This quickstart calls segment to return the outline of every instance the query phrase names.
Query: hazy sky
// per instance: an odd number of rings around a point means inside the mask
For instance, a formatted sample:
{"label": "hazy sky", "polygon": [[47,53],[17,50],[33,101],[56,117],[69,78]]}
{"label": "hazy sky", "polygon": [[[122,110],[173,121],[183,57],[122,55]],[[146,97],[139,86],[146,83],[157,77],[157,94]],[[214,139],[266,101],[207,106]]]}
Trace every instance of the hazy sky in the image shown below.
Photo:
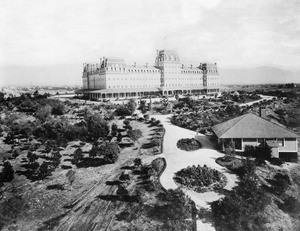
{"label": "hazy sky", "polygon": [[[138,0],[10,0],[0,0],[0,84],[17,83],[69,83],[81,84],[81,68],[83,62],[97,62],[100,57],[107,56],[124,57],[127,63],[154,63],[156,49],[175,49],[184,64],[198,64],[204,61],[217,62],[220,67],[238,67],[274,66],[286,69],[298,69],[300,65],[300,1],[295,0]],[[67,72],[63,67],[69,68]]]}

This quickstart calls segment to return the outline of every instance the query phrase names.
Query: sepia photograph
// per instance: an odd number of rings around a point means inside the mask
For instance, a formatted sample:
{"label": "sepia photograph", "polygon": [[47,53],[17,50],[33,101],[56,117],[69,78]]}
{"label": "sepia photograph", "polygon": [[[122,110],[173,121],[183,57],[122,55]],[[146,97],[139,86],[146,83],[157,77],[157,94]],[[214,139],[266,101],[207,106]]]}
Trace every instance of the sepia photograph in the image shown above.
{"label": "sepia photograph", "polygon": [[300,1],[295,0],[47,0],[0,0],[0,231],[300,231],[300,224]]}

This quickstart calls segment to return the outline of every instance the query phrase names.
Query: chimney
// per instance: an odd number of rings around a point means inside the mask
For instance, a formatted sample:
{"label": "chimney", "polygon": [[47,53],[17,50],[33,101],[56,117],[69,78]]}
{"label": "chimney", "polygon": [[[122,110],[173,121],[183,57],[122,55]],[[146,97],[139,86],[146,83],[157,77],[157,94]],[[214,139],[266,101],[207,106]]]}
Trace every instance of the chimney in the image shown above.
{"label": "chimney", "polygon": [[148,63],[146,63],[146,68],[148,68]]}
{"label": "chimney", "polygon": [[265,118],[267,118],[267,114],[266,109],[265,107],[260,107],[260,117]]}
{"label": "chimney", "polygon": [[134,67],[136,67],[136,62],[134,62]]}
{"label": "chimney", "polygon": [[182,70],[184,68],[184,64],[182,64]]}
{"label": "chimney", "polygon": [[191,65],[191,70],[193,67],[193,65]]}

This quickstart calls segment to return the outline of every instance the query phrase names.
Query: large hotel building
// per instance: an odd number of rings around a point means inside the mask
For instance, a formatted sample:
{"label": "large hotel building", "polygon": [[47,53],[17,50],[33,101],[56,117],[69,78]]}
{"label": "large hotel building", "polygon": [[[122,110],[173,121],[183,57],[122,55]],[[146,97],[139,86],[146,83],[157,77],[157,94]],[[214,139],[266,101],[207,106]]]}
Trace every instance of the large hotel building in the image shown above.
{"label": "large hotel building", "polygon": [[147,62],[145,65],[139,66],[135,63],[127,66],[124,59],[108,58],[104,57],[100,59],[100,63],[91,63],[83,65],[83,94],[91,99],[124,98],[165,95],[169,96],[177,94],[203,94],[219,92],[220,84],[220,79],[216,63],[201,63],[195,67],[181,64],[178,56],[175,51],[167,50],[158,50],[154,66],[150,66]]}

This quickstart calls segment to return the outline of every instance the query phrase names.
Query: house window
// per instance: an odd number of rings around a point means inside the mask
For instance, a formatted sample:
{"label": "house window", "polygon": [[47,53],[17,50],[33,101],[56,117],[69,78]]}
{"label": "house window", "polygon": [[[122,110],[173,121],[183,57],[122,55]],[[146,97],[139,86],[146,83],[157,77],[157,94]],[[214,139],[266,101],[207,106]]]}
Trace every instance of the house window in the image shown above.
{"label": "house window", "polygon": [[279,147],[283,147],[284,145],[284,139],[282,138],[278,138],[277,141]]}
{"label": "house window", "polygon": [[259,138],[257,141],[257,146],[262,147],[264,147],[264,139]]}

